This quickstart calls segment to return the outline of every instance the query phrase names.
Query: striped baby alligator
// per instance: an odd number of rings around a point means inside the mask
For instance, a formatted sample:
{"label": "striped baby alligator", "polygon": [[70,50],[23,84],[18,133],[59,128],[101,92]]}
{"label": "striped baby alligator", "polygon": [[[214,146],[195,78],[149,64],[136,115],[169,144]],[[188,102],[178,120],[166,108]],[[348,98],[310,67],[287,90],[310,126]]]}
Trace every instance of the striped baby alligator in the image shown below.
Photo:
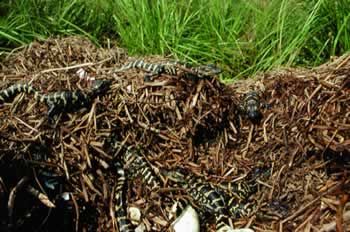
{"label": "striped baby alligator", "polygon": [[225,182],[227,183],[222,183],[217,186],[214,186],[215,191],[219,193],[224,199],[228,209],[230,215],[235,219],[249,216],[255,208],[255,202],[251,203],[248,202],[248,198],[252,195],[257,191],[257,185],[254,183],[236,183],[234,184]]}
{"label": "striped baby alligator", "polygon": [[120,164],[116,164],[118,165],[114,165],[114,168],[119,177],[118,176],[117,183],[114,197],[115,203],[115,214],[117,221],[119,229],[118,231],[121,232],[130,232],[134,231],[132,227],[132,225],[130,221],[127,217],[126,194],[126,178],[124,169],[122,168]]}
{"label": "striped baby alligator", "polygon": [[140,176],[143,183],[152,190],[156,189],[160,186],[160,182],[153,173],[151,168],[145,159],[140,153],[139,151],[131,146],[121,146],[121,143],[113,141],[112,148],[112,152],[116,152],[117,150],[121,149],[122,155],[121,159],[114,166],[114,167],[119,177],[117,181],[117,185],[114,200],[115,198],[115,213],[117,220],[120,232],[128,232],[133,231],[130,221],[127,217],[126,208],[127,199],[126,198],[126,182],[127,178],[135,178]]}
{"label": "striped baby alligator", "polygon": [[200,208],[200,210],[207,212],[215,216],[216,222],[216,229],[218,231],[228,226],[228,219],[231,215],[234,218],[239,218],[249,216],[254,209],[255,205],[247,203],[248,198],[254,193],[256,192],[257,188],[255,182],[246,184],[247,183],[225,183],[218,186],[215,186],[209,183],[204,182],[198,178],[192,175],[186,175],[183,170],[178,170],[176,171],[164,171],[162,172],[166,177],[180,185]]}
{"label": "striped baby alligator", "polygon": [[226,204],[225,200],[221,194],[217,192],[213,186],[208,183],[203,182],[197,178],[192,175],[186,175],[183,170],[178,170],[174,171],[163,171],[162,173],[168,178],[172,181],[178,183],[186,192],[193,200],[194,204],[198,205],[200,207],[199,210],[210,214],[215,216],[216,224],[216,229],[219,230],[228,225],[227,218],[228,220],[228,213]]}
{"label": "striped baby alligator", "polygon": [[152,190],[157,188],[160,187],[160,183],[156,176],[154,175],[153,171],[150,166],[145,159],[136,148],[127,148],[127,149],[123,156],[123,160],[125,164],[125,168],[130,176],[133,177],[141,176],[143,183]]}
{"label": "striped baby alligator", "polygon": [[124,166],[120,160],[118,160],[115,162],[107,163],[102,159],[96,156],[91,156],[92,160],[96,162],[99,166],[106,170],[110,170],[116,177],[116,182],[114,194],[114,213],[119,232],[133,232],[134,230],[133,226],[131,222],[127,216],[127,177],[125,171],[123,167]]}
{"label": "striped baby alligator", "polygon": [[154,174],[152,169],[146,160],[141,154],[140,151],[135,148],[131,146],[128,147],[126,146],[121,147],[121,144],[118,142],[114,142],[113,145],[113,150],[116,151],[121,148],[123,165],[126,172],[128,178],[132,178],[141,177],[143,183],[152,190],[156,189],[156,188],[160,187],[160,182]]}
{"label": "striped baby alligator", "polygon": [[91,89],[84,91],[79,90],[71,91],[60,91],[47,94],[44,94],[35,89],[34,87],[28,84],[15,84],[5,89],[0,92],[0,104],[6,102],[10,102],[17,94],[22,93],[34,94],[34,99],[49,106],[48,115],[49,119],[52,119],[54,115],[63,112],[72,112],[88,106],[94,98],[98,96],[106,93],[109,88],[111,84],[111,80],[96,80]]}
{"label": "striped baby alligator", "polygon": [[161,74],[166,74],[174,76],[183,76],[193,78],[205,78],[217,75],[223,72],[223,70],[217,67],[213,64],[209,64],[201,66],[197,66],[195,67],[187,63],[182,62],[178,61],[167,61],[163,63],[159,64],[148,63],[140,59],[127,63],[120,68],[112,71],[112,73],[122,72],[123,71],[134,68],[140,69],[149,73],[145,75],[145,81],[150,81],[152,77],[157,76]]}
{"label": "striped baby alligator", "polygon": [[[130,162],[130,165],[126,169],[122,167],[122,165],[118,163],[114,167],[118,176],[116,188],[114,197],[115,203],[115,213],[118,225],[119,231],[122,232],[130,232],[134,231],[133,227],[130,221],[127,216],[127,209],[126,202],[127,204],[126,191],[126,185],[127,187],[126,180],[127,176],[126,171],[127,169],[127,173],[132,173],[132,177],[133,176],[141,175],[143,181],[152,187],[151,189],[158,187],[159,183],[152,173],[150,167],[146,166],[147,163],[143,160],[139,154],[132,151],[127,150],[124,159],[124,161]],[[136,169],[140,164],[139,170],[136,171]],[[136,158],[131,162],[132,157]]]}
{"label": "striped baby alligator", "polygon": [[247,93],[246,93],[240,105],[239,104],[239,109],[240,113],[243,113],[253,124],[257,124],[261,121],[262,117],[262,114],[260,110],[262,103],[261,105],[261,101],[260,94],[256,91],[251,91]]}

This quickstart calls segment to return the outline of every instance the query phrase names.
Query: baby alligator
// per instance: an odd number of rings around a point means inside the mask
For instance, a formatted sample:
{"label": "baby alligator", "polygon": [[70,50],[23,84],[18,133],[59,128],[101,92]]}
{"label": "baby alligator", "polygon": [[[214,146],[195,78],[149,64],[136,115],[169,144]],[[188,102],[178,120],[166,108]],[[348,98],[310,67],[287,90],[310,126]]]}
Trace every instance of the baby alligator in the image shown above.
{"label": "baby alligator", "polygon": [[248,174],[246,178],[247,180],[243,182],[234,183],[228,182],[224,182],[214,187],[217,192],[221,194],[224,198],[229,211],[231,216],[235,218],[240,218],[249,216],[256,209],[257,203],[255,199],[248,199],[258,191],[258,184],[257,179],[264,178],[268,176],[270,171],[270,168],[266,166],[262,166],[255,168]]}
{"label": "baby alligator", "polygon": [[249,120],[255,124],[258,124],[262,118],[262,113],[261,115],[260,109],[261,105],[259,93],[255,91],[251,91],[246,94],[245,95],[239,107],[241,112],[246,115]]}
{"label": "baby alligator", "polygon": [[126,206],[126,179],[124,169],[119,166],[121,165],[115,165],[115,170],[119,176],[117,180],[117,184],[115,192],[115,213],[119,229],[118,231],[123,232],[130,232],[134,231],[132,228],[131,222],[130,221],[127,217]]}
{"label": "baby alligator", "polygon": [[199,178],[197,178],[192,175],[185,175],[183,170],[177,171],[163,171],[162,173],[171,180],[179,184],[187,193],[200,208],[199,209],[214,215],[216,220],[216,225],[217,231],[228,226],[228,217],[238,218],[250,216],[257,203],[254,201],[248,203],[248,198],[257,191],[257,187],[256,178],[265,173],[258,173],[259,175],[246,183],[225,183],[215,186],[209,183],[202,182]]}
{"label": "baby alligator", "polygon": [[141,69],[149,73],[145,75],[145,80],[150,80],[150,78],[154,76],[158,76],[162,73],[175,76],[181,76],[203,78],[213,76],[221,73],[223,70],[217,67],[213,64],[209,64],[195,67],[183,62],[175,61],[168,61],[160,64],[156,64],[148,63],[140,59],[131,62],[124,65],[119,69],[112,71],[112,73],[121,72],[130,69],[134,68]]}
{"label": "baby alligator", "polygon": [[129,147],[121,147],[120,143],[114,140],[112,150],[114,152],[121,148],[122,150],[122,158],[121,163],[117,162],[114,166],[117,173],[119,177],[117,183],[116,191],[115,196],[115,212],[120,232],[125,232],[134,231],[130,222],[127,217],[126,210],[126,177],[134,177],[141,176],[143,182],[147,184],[152,190],[159,187],[160,183],[156,177],[155,177],[151,168],[142,155],[135,148]]}
{"label": "baby alligator", "polygon": [[211,214],[215,216],[216,222],[216,226],[217,230],[227,225],[227,216],[228,214],[224,199],[218,192],[216,192],[212,185],[202,182],[197,178],[191,175],[185,175],[183,171],[163,171],[163,174],[171,180],[179,184],[183,188],[184,188],[187,193],[200,208],[202,210]]}
{"label": "baby alligator", "polygon": [[85,91],[78,90],[72,91],[60,91],[47,94],[44,94],[38,91],[32,86],[28,84],[15,84],[0,92],[0,104],[2,103],[11,101],[16,95],[22,92],[30,94],[34,94],[34,98],[39,102],[44,103],[49,106],[48,115],[49,119],[53,119],[53,116],[61,112],[71,112],[88,106],[94,98],[105,93],[109,88],[112,82],[108,80],[96,80],[92,88]]}
{"label": "baby alligator", "polygon": [[[150,166],[145,159],[140,153],[137,149],[130,146],[131,147],[123,147],[122,150],[122,158],[124,166],[124,168],[127,172],[128,176],[135,178],[139,176],[141,176],[143,183],[147,184],[148,187],[152,190],[159,187],[160,183],[156,176],[154,175],[153,171]],[[121,146],[119,142],[114,142],[113,147],[113,149],[117,150]]]}
{"label": "baby alligator", "polygon": [[152,189],[159,188],[160,184],[158,180],[153,173],[152,169],[151,168],[144,158],[139,152],[139,151],[133,148],[128,148],[123,157],[123,159],[129,173],[130,173],[132,177],[141,176],[142,179],[144,183],[145,183]]}
{"label": "baby alligator", "polygon": [[223,183],[218,186],[213,186],[216,192],[217,192],[223,197],[228,210],[231,216],[235,218],[240,218],[245,217],[251,214],[254,209],[254,204],[252,205],[248,203],[248,199],[251,195],[255,193],[257,189],[257,186],[244,183],[237,183],[233,184],[229,183]]}

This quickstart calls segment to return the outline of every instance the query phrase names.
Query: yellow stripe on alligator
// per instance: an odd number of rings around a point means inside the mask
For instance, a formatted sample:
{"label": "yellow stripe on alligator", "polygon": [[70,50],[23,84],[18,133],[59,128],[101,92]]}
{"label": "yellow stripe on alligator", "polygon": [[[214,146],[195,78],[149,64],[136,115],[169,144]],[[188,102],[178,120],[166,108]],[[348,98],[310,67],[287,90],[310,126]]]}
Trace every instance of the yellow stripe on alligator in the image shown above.
{"label": "yellow stripe on alligator", "polygon": [[134,63],[133,67],[140,68],[142,68],[144,63],[143,60],[136,60]]}
{"label": "yellow stripe on alligator", "polygon": [[212,190],[210,190],[205,193],[204,194],[205,197],[209,197],[211,194],[215,193],[215,191],[211,189]]}
{"label": "yellow stripe on alligator", "polygon": [[27,93],[30,93],[35,92],[35,91],[32,86],[28,85],[30,86],[27,85],[22,87],[24,88],[22,89],[26,89]]}
{"label": "yellow stripe on alligator", "polygon": [[145,177],[146,179],[146,176],[144,176],[150,174],[146,172],[148,172],[148,168],[146,167],[145,167],[141,169],[141,175]]}
{"label": "yellow stripe on alligator", "polygon": [[59,97],[63,102],[63,103],[65,107],[68,103],[67,100],[65,96],[65,92],[61,92]]}
{"label": "yellow stripe on alligator", "polygon": [[38,95],[37,100],[38,98],[40,103],[45,103],[47,101],[47,97],[45,95],[41,95],[39,92]]}
{"label": "yellow stripe on alligator", "polygon": [[158,68],[158,65],[154,64],[151,64],[150,69],[151,72],[156,72]]}
{"label": "yellow stripe on alligator", "polygon": [[34,95],[34,99],[40,102],[41,102],[41,97],[39,93],[40,92],[35,92]]}
{"label": "yellow stripe on alligator", "polygon": [[8,90],[6,88],[3,92],[3,93],[8,99],[9,95]]}
{"label": "yellow stripe on alligator", "polygon": [[55,104],[56,103],[59,101],[60,93],[59,92],[55,92],[53,96],[53,100]]}
{"label": "yellow stripe on alligator", "polygon": [[78,100],[77,92],[73,92],[72,95],[73,102],[77,102]]}
{"label": "yellow stripe on alligator", "polygon": [[15,85],[11,85],[13,86],[10,86],[9,90],[12,96],[13,95],[14,95],[17,87],[19,90],[20,93],[20,86],[19,88]]}
{"label": "yellow stripe on alligator", "polygon": [[115,211],[120,211],[118,210],[122,209],[122,205],[115,205]]}

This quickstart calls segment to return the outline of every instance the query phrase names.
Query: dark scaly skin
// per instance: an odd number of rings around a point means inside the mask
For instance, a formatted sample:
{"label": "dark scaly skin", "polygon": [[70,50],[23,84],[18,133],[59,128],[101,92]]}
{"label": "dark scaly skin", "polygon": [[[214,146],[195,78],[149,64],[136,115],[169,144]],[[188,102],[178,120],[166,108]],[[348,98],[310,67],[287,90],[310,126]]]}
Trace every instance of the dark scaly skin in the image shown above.
{"label": "dark scaly skin", "polygon": [[215,215],[216,225],[216,231],[219,231],[225,227],[229,227],[228,218],[226,215],[217,215],[216,217]]}
{"label": "dark scaly skin", "polygon": [[145,76],[149,77],[159,75],[162,73],[165,73],[165,69],[164,65],[158,64],[153,64],[142,61],[144,60],[139,59],[128,63],[124,65],[120,68],[116,70],[113,70],[112,73],[115,73],[124,71],[130,69],[135,68],[143,70],[151,74]]}
{"label": "dark scaly skin", "polygon": [[158,188],[160,185],[160,183],[153,173],[153,171],[142,155],[139,152],[139,151],[133,148],[128,148],[124,154],[123,156],[123,160],[125,164],[127,167],[128,173],[133,177],[141,176],[143,183],[144,183],[152,190]]}
{"label": "dark scaly skin", "polygon": [[50,119],[56,114],[62,112],[68,112],[75,111],[88,106],[94,98],[107,92],[111,84],[110,80],[97,80],[91,89],[84,91],[79,90],[71,91],[64,91],[56,92],[45,95],[35,91],[34,98],[39,102],[47,104],[49,106],[48,115]]}
{"label": "dark scaly skin", "polygon": [[156,64],[148,63],[144,61],[139,59],[131,62],[124,65],[120,68],[116,70],[112,71],[112,73],[122,72],[129,69],[136,68],[141,69],[149,73],[145,76],[145,80],[147,80],[154,76],[158,76],[162,73],[175,76],[179,76],[180,74],[189,75],[193,75],[197,77],[202,78],[216,75],[220,74],[223,70],[218,68],[213,64],[204,65],[202,66],[194,67],[186,63],[181,62],[177,61],[168,61],[160,64]]}
{"label": "dark scaly skin", "polygon": [[[132,147],[123,147],[122,152],[122,158],[125,170],[126,170],[128,175],[133,178],[139,177],[139,175],[142,179],[142,182],[152,190],[156,189],[160,186],[160,182],[155,175],[152,169],[145,159],[138,150]],[[113,147],[113,149],[117,150],[120,148],[121,144],[118,142],[114,142]]]}
{"label": "dark scaly skin", "polygon": [[259,93],[256,91],[249,91],[244,97],[243,101],[240,106],[240,111],[246,115],[248,119],[254,123],[254,124],[258,124],[262,118],[262,115],[260,111],[261,105]]}
{"label": "dark scaly skin", "polygon": [[222,183],[221,183],[217,186],[214,187],[217,192],[223,195],[226,194],[231,195],[229,196],[234,196],[239,199],[241,200],[245,200],[247,199],[258,190],[256,184],[250,183],[246,183],[240,182],[238,183],[224,182]]}
{"label": "dark scaly skin", "polygon": [[190,175],[186,175],[179,171],[164,171],[163,174],[171,180],[179,184],[183,188],[184,188],[187,193],[200,208],[202,210],[211,214],[215,216],[216,220],[216,225],[218,229],[222,227],[227,225],[226,222],[228,213],[226,207],[225,202],[222,196],[218,193],[215,190],[210,184],[201,182],[198,178]]}
{"label": "dark scaly skin", "polygon": [[28,94],[37,92],[37,90],[35,88],[28,84],[15,84],[1,91],[0,92],[0,104],[12,101],[15,96],[22,92],[24,93],[28,93]]}
{"label": "dark scaly skin", "polygon": [[247,217],[253,212],[255,204],[248,204],[248,198],[257,191],[257,187],[255,184],[237,183],[231,184],[233,183],[225,182],[227,183],[222,183],[218,186],[215,186],[215,190],[224,197],[227,208],[231,216],[235,218]]}
{"label": "dark scaly skin", "polygon": [[257,202],[255,201],[250,202],[244,201],[240,201],[233,197],[232,197],[228,200],[227,205],[230,215],[234,218],[242,218],[251,216],[252,212],[256,209]]}
{"label": "dark scaly skin", "polygon": [[240,218],[250,216],[255,209],[256,209],[257,203],[255,200],[249,200],[250,197],[258,191],[258,186],[257,179],[267,177],[271,169],[265,166],[261,166],[254,169],[252,171],[247,177],[248,181],[236,183],[225,182],[221,183],[217,186],[215,186],[215,190],[224,197],[228,210],[231,216],[235,218]]}
{"label": "dark scaly skin", "polygon": [[75,111],[88,106],[94,98],[105,93],[109,88],[112,83],[108,80],[96,80],[92,88],[85,91],[78,90],[74,91],[60,91],[47,94],[44,94],[36,90],[35,88],[28,84],[15,84],[0,92],[0,103],[11,101],[16,95],[22,92],[30,94],[34,94],[34,99],[41,103],[47,104],[49,108],[48,113],[48,117],[52,119],[55,114],[62,112],[68,112]]}
{"label": "dark scaly skin", "polygon": [[127,217],[126,208],[126,178],[125,171],[127,172],[128,176],[133,177],[141,176],[143,183],[147,184],[152,190],[159,187],[160,183],[154,175],[152,170],[149,165],[144,158],[136,149],[129,147],[121,147],[121,144],[113,139],[112,140],[112,149],[114,153],[121,148],[122,150],[122,163],[117,162],[114,167],[119,177],[117,183],[115,195],[115,213],[119,228],[119,232],[129,232],[133,231],[130,221]]}
{"label": "dark scaly skin", "polygon": [[180,184],[193,199],[195,203],[201,207],[201,210],[214,214],[216,221],[216,229],[218,230],[228,226],[228,217],[239,218],[250,216],[256,208],[257,202],[255,201],[248,201],[248,198],[257,191],[256,176],[253,180],[246,183],[222,183],[221,185],[217,186],[207,183],[203,183],[196,178],[189,175],[185,175],[181,172],[173,171],[168,172],[164,171],[163,174],[171,180]]}
{"label": "dark scaly skin", "polygon": [[178,76],[184,73],[186,77],[189,73],[189,75],[193,75],[199,78],[203,78],[217,75],[223,72],[223,70],[219,68],[214,64],[210,64],[198,66],[193,66],[187,63],[182,62],[178,61],[168,61],[163,64],[160,64],[164,66],[164,73],[175,76]]}
{"label": "dark scaly skin", "polygon": [[127,218],[126,203],[126,179],[124,170],[119,166],[121,165],[115,165],[115,171],[117,172],[118,176],[114,199],[115,201],[115,214],[119,229],[120,232],[130,232],[134,231],[131,224],[130,220]]}
{"label": "dark scaly skin", "polygon": [[223,72],[223,70],[219,68],[214,64],[210,64],[198,66],[195,67],[185,63],[180,62],[176,62],[173,65],[177,71],[178,72],[174,75],[181,75],[182,72],[186,77],[194,77],[201,78],[201,79],[214,76],[219,74]]}

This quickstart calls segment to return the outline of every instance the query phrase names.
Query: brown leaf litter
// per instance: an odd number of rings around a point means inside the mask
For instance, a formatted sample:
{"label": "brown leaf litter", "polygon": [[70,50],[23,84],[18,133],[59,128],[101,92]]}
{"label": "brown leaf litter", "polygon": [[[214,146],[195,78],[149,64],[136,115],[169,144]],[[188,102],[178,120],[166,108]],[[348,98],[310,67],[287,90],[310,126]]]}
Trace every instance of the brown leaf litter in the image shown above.
{"label": "brown leaf litter", "polygon": [[[254,79],[238,81],[230,85],[225,85],[216,78],[194,81],[163,74],[151,82],[144,82],[144,72],[133,69],[111,75],[109,71],[135,58],[129,58],[124,50],[119,48],[107,49],[97,48],[87,40],[77,37],[70,37],[37,41],[14,52],[4,59],[0,65],[1,90],[15,83],[30,83],[44,92],[87,88],[89,79],[109,79],[113,81],[112,88],[105,96],[95,100],[91,108],[62,116],[58,125],[53,127],[47,123],[47,107],[36,102],[31,95],[19,94],[12,103],[6,103],[0,106],[0,161],[1,169],[0,200],[2,212],[7,212],[7,194],[26,176],[32,176],[37,168],[44,168],[65,180],[64,189],[70,193],[74,228],[80,231],[116,231],[112,209],[113,192],[116,181],[112,174],[104,168],[114,158],[105,145],[112,134],[127,144],[137,146],[160,178],[159,170],[164,168],[185,167],[197,175],[215,184],[224,181],[243,181],[252,170],[263,165],[271,167],[268,177],[261,179],[259,191],[253,197],[259,201],[255,214],[232,222],[236,228],[247,226],[257,231],[350,231],[348,196],[349,192],[350,138],[350,56],[346,55],[314,69],[285,69],[262,74]],[[143,223],[148,231],[168,231],[170,225],[169,214],[171,203],[170,198],[184,192],[171,190],[166,182],[159,191],[151,192],[137,179],[129,182],[128,204],[141,209]],[[252,88],[263,94],[263,119],[259,125],[254,125],[241,114],[240,131],[237,124],[237,107],[243,95]],[[34,211],[27,220],[34,225],[39,220],[43,229],[54,231],[44,219],[35,219],[35,210],[41,203],[34,201],[27,208]],[[37,161],[32,150],[38,144],[47,146],[50,151],[44,161]],[[0,213],[0,227],[5,228],[8,224],[8,214]],[[14,202],[14,218],[22,218],[25,210],[18,209]],[[147,61],[159,63],[164,58],[148,56]],[[80,76],[78,70],[83,71],[84,75]]]}

